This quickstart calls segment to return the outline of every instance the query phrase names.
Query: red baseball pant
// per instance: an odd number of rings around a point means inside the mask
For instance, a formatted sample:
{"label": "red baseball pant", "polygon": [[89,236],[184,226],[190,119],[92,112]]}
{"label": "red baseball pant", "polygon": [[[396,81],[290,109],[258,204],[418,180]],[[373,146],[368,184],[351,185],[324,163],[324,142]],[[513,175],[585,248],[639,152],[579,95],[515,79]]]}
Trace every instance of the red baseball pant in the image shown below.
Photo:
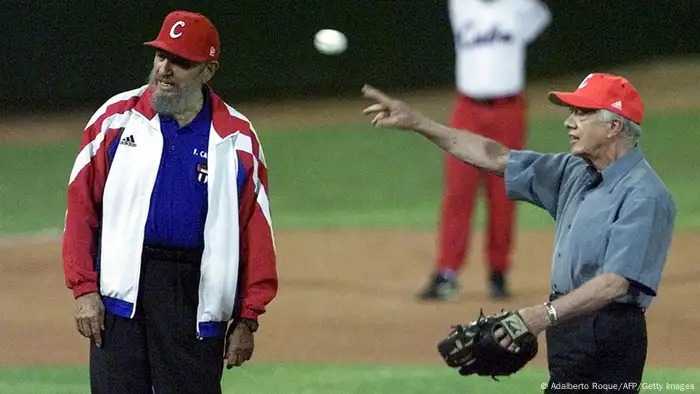
{"label": "red baseball pant", "polygon": [[[447,153],[444,164],[444,187],[439,222],[437,269],[458,271],[464,264],[471,237],[471,222],[477,191],[480,185],[484,183],[488,205],[487,230],[485,239],[486,255],[492,273],[502,273],[510,268],[510,252],[514,241],[515,203],[506,197],[504,179],[465,163]],[[496,141],[512,149],[522,149],[525,143],[526,133],[525,99],[522,94],[511,98],[496,99],[489,103],[480,103],[470,98],[459,95],[454,105],[450,123],[452,127],[468,130]]]}

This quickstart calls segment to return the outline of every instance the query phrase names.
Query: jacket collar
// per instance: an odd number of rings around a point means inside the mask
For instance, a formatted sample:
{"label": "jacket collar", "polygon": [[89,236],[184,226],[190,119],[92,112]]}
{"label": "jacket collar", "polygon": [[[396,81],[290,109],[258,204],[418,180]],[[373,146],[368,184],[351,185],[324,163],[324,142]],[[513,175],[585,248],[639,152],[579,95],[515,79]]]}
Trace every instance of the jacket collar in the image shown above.
{"label": "jacket collar", "polygon": [[[222,139],[232,134],[242,131],[251,129],[250,123],[240,116],[237,116],[234,112],[213,90],[210,85],[203,85],[208,96],[212,112],[212,127]],[[148,86],[133,109],[148,120],[152,127],[159,128],[159,118],[151,105],[150,101],[154,88],[153,86]]]}

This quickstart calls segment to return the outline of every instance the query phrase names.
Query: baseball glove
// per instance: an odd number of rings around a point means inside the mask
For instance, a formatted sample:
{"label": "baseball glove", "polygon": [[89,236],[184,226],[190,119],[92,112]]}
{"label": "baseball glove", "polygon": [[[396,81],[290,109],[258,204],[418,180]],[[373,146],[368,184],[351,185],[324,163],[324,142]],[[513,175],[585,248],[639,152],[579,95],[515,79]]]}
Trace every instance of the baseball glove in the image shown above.
{"label": "baseball glove", "polygon": [[[448,336],[438,343],[437,349],[447,365],[453,368],[459,368],[460,375],[465,376],[476,374],[480,376],[490,376],[497,381],[496,376],[507,376],[515,373],[521,369],[536,356],[538,349],[537,337],[530,332],[517,311],[509,311],[496,315],[484,316],[482,309],[477,320],[465,325],[452,326],[452,330]],[[496,338],[494,333],[499,327],[503,327],[519,348],[517,352],[511,351],[503,347]]]}

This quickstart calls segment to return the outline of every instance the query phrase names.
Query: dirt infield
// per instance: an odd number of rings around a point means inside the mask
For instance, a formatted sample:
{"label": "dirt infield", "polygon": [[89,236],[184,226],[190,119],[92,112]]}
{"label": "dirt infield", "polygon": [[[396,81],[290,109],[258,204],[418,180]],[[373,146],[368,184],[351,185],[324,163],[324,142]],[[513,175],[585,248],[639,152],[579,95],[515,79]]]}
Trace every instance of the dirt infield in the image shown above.
{"label": "dirt infield", "polygon": [[[552,235],[548,231],[519,234],[512,280],[516,297],[508,303],[493,303],[487,299],[481,252],[475,249],[461,278],[464,288],[462,300],[442,305],[417,303],[413,294],[422,285],[430,268],[434,240],[431,233],[391,231],[347,231],[318,232],[296,231],[279,231],[277,237],[281,286],[279,296],[261,319],[262,328],[257,337],[255,361],[352,362],[439,363],[434,343],[445,333],[450,324],[474,319],[481,307],[487,312],[544,301],[547,293]],[[83,363],[87,358],[86,341],[75,331],[71,316],[73,303],[69,292],[64,288],[60,258],[60,242],[44,239],[35,243],[3,247],[0,268],[0,308],[4,316],[0,324],[0,364]],[[683,300],[697,300],[700,296],[700,268],[692,251],[700,240],[700,235],[687,233],[676,236],[660,291],[660,295],[648,312],[649,338],[649,365],[700,366],[700,354],[690,350],[700,327],[700,316]],[[541,350],[536,363],[542,365],[546,352]],[[480,246],[483,240],[478,237],[475,244]]]}
{"label": "dirt infield", "polygon": [[[471,252],[469,266],[462,274],[463,295],[459,301],[446,304],[423,304],[415,301],[414,294],[424,283],[430,270],[434,249],[434,234],[429,232],[336,230],[332,231],[276,231],[281,286],[279,295],[262,318],[256,345],[255,361],[440,363],[434,345],[449,330],[449,324],[474,320],[482,306],[487,313],[542,302],[547,295],[552,237],[551,232],[521,232],[518,236],[511,279],[516,297],[508,303],[495,304],[487,299],[481,246]],[[83,363],[88,359],[86,342],[75,330],[71,317],[73,304],[69,291],[64,288],[59,239],[50,235],[33,239],[9,238],[0,241],[0,310],[2,314],[0,321],[0,364],[52,364]],[[691,351],[695,335],[700,329],[700,315],[685,301],[700,299],[700,266],[692,249],[700,243],[700,233],[687,232],[676,234],[659,294],[648,313],[649,341],[649,365],[678,366],[700,366],[700,354]],[[624,73],[639,82],[640,90],[655,93],[647,96],[647,109],[687,108],[700,102],[689,98],[700,90],[696,62],[679,62],[673,68],[665,63],[656,63],[643,69],[631,68]],[[361,121],[362,99],[343,102],[280,103],[273,106],[242,106],[241,111],[249,116],[262,132],[282,124],[301,127],[306,124]],[[12,141],[32,144],[78,137],[90,113],[77,113],[58,116],[6,119],[0,122],[0,143]],[[443,117],[450,108],[451,92],[413,94],[409,100],[428,114]],[[531,115],[556,110],[542,102],[546,92],[555,86],[569,90],[578,84],[576,77],[534,86],[529,90]],[[546,353],[543,349],[535,362],[543,366]],[[474,246],[484,244],[478,234]]]}

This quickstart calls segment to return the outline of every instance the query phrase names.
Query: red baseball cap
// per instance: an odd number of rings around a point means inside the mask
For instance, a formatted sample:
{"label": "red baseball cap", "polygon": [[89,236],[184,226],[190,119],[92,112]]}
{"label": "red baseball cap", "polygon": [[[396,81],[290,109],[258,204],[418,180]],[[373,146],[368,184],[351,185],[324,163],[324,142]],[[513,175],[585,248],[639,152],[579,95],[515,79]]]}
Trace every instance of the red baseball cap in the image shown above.
{"label": "red baseball cap", "polygon": [[157,38],[144,44],[173,54],[184,59],[196,62],[211,61],[218,60],[220,49],[220,42],[218,32],[212,23],[202,14],[178,10],[167,15],[163,23]]}
{"label": "red baseball cap", "polygon": [[640,125],[644,114],[644,106],[640,95],[629,81],[622,77],[604,73],[592,73],[585,78],[574,92],[550,92],[548,96],[549,100],[556,105],[592,109],[606,109],[618,114]]}

